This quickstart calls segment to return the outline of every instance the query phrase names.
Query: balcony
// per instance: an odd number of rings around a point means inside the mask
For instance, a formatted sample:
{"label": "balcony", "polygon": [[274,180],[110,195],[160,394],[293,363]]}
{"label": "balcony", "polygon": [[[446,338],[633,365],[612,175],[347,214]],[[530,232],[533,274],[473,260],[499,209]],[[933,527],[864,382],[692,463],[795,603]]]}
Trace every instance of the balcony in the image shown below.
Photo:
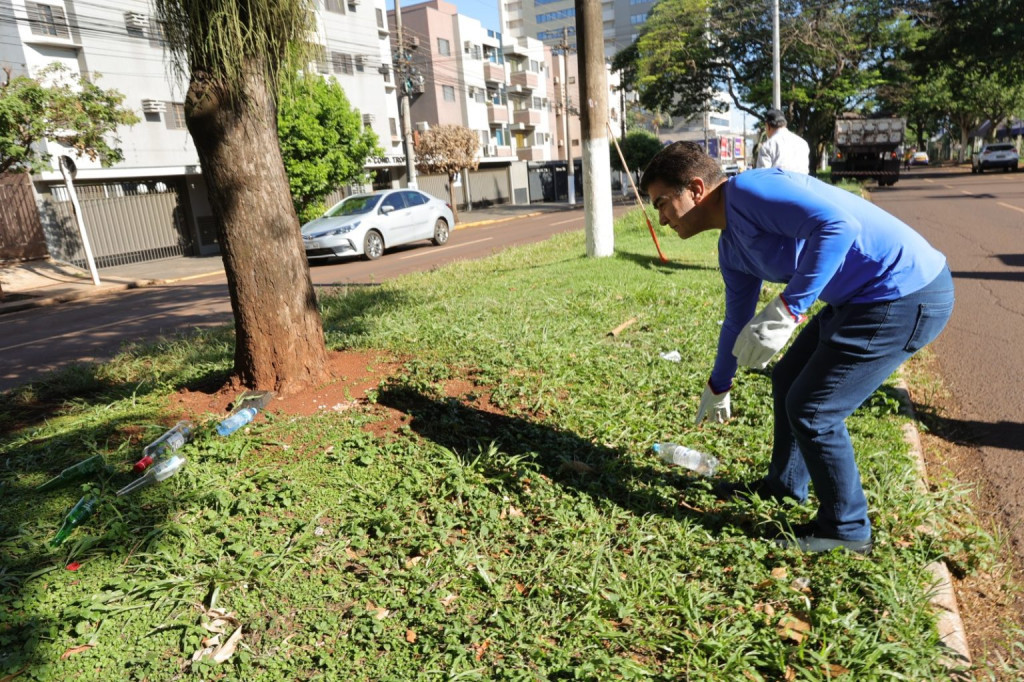
{"label": "balcony", "polygon": [[501,64],[485,61],[484,64],[484,80],[490,82],[505,83],[505,75],[504,66]]}
{"label": "balcony", "polygon": [[513,72],[510,77],[510,83],[513,87],[518,85],[522,91],[532,91],[538,88],[540,79],[538,74],[524,70]]}
{"label": "balcony", "polygon": [[487,102],[488,119],[490,123],[508,123],[510,119],[507,105],[499,104]]}
{"label": "balcony", "polygon": [[523,161],[539,161],[548,160],[546,153],[548,149],[544,146],[532,146],[530,147],[522,147],[517,149],[516,152],[518,160]]}
{"label": "balcony", "polygon": [[516,110],[513,115],[513,121],[515,125],[515,129],[520,130],[528,128],[532,129],[539,125],[541,125],[544,119],[544,115],[542,111],[533,109]]}

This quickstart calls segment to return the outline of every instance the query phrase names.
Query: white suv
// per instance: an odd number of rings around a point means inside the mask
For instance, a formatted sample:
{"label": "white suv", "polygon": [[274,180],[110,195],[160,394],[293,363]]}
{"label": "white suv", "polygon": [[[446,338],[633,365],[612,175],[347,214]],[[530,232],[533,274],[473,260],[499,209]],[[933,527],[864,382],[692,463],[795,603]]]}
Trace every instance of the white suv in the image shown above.
{"label": "white suv", "polygon": [[986,144],[981,151],[972,158],[972,173],[981,173],[990,168],[1002,168],[1006,171],[1018,171],[1019,157],[1014,144],[1006,142]]}

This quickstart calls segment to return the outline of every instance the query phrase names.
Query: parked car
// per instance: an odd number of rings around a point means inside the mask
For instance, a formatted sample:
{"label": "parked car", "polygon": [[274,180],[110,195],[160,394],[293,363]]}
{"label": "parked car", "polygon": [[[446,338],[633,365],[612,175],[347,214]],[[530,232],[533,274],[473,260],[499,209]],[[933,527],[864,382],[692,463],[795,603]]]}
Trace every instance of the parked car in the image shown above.
{"label": "parked car", "polygon": [[435,245],[444,245],[448,240],[450,230],[454,224],[453,212],[449,204],[422,191],[409,189],[393,189],[349,196],[332,207],[323,216],[304,225],[301,230],[306,256],[311,261],[346,256],[362,256],[369,260],[377,260],[388,248],[430,238]]}
{"label": "parked car", "polygon": [[1013,143],[1002,142],[986,144],[981,151],[972,158],[972,173],[981,173],[990,168],[1002,168],[1006,171],[1017,171],[1019,167],[1019,156]]}
{"label": "parked car", "polygon": [[925,166],[929,165],[929,158],[927,152],[923,151],[918,151],[913,153],[911,157],[909,162],[911,166],[925,165]]}

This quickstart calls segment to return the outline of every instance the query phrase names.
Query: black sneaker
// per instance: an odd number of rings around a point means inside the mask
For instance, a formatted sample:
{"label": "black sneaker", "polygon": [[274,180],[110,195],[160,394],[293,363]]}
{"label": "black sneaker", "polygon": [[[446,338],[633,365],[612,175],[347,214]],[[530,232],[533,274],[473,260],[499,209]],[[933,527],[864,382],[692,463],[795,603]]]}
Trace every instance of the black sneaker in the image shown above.
{"label": "black sneaker", "polygon": [[806,553],[818,553],[827,552],[838,548],[864,555],[870,554],[873,548],[873,543],[871,539],[863,540],[845,540],[829,537],[820,529],[814,521],[808,523],[794,525],[789,532],[779,535],[775,540],[775,544],[781,548],[794,548]]}

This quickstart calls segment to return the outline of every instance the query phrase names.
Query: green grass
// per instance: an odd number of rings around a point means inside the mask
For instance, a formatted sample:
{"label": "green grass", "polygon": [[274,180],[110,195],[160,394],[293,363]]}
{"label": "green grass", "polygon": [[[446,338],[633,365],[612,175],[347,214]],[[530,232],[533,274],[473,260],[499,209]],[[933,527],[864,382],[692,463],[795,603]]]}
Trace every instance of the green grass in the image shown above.
{"label": "green grass", "polygon": [[[939,679],[944,673],[923,567],[934,560],[953,559],[968,569],[983,561],[988,545],[947,542],[945,514],[960,507],[956,493],[918,493],[892,389],[883,388],[849,421],[875,525],[877,548],[869,559],[837,553],[814,557],[777,549],[761,536],[787,518],[802,521],[814,513],[811,503],[789,510],[768,502],[716,502],[708,482],[662,466],[648,452],[655,440],[671,439],[717,455],[726,478],[754,477],[765,469],[770,447],[769,375],[743,371],[736,380],[732,423],[693,427],[697,401],[712,363],[723,302],[713,234],[682,242],[664,230],[659,236],[671,263],[659,263],[640,219],[633,214],[617,224],[615,257],[587,260],[581,233],[365,288],[346,288],[321,300],[328,341],[333,349],[375,349],[412,360],[372,393],[377,404],[360,411],[298,419],[270,414],[246,432],[221,440],[207,425],[184,451],[189,464],[168,482],[125,498],[115,498],[143,444],[177,416],[167,412],[168,396],[181,387],[216,387],[230,371],[232,335],[224,331],[127,351],[107,366],[74,368],[2,398],[0,452],[0,676],[22,672],[22,679],[178,679],[184,675],[241,680],[322,679],[370,680],[489,679],[827,680],[847,670],[847,679]],[[189,663],[208,633],[204,612],[214,604],[238,617],[244,633],[236,654],[224,664]],[[93,480],[41,495],[31,489],[69,464],[96,453],[105,454],[111,471]],[[101,496],[99,512],[56,551],[46,545],[67,509],[87,490]],[[471,377],[501,411],[485,412],[442,389],[452,377]],[[396,437],[377,439],[368,430],[384,406],[411,417]],[[638,321],[613,339],[606,332],[634,316]],[[683,362],[663,362],[657,353],[676,348]]]}

